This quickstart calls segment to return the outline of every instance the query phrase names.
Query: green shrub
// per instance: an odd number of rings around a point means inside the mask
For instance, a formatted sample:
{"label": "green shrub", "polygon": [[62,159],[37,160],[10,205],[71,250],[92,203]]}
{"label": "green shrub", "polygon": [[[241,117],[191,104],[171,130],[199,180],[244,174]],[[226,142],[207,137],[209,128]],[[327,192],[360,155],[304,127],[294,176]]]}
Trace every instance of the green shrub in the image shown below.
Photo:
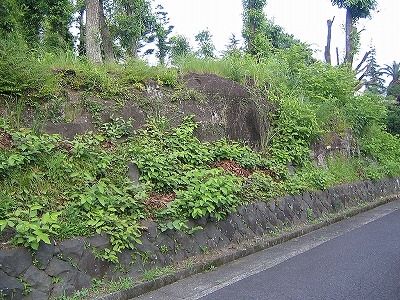
{"label": "green shrub", "polygon": [[186,173],[182,180],[185,184],[185,188],[180,190],[176,190],[176,199],[169,203],[167,211],[163,214],[174,219],[178,218],[183,219],[191,218],[196,219],[206,216],[208,214],[218,220],[220,220],[229,212],[235,209],[240,202],[238,194],[241,190],[241,180],[236,176],[225,174],[219,169],[203,170],[196,170],[196,169]]}

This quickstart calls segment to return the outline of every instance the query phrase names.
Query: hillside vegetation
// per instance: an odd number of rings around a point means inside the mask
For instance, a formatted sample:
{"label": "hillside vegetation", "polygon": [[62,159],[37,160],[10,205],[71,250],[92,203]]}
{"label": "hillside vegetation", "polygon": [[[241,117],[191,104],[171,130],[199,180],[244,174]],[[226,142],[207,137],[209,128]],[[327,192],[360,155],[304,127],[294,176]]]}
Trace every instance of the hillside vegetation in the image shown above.
{"label": "hillside vegetation", "polygon": [[[208,216],[219,220],[241,203],[257,200],[266,200],[285,194],[295,194],[360,180],[400,176],[400,140],[386,131],[387,110],[383,97],[368,93],[356,96],[353,88],[357,85],[353,72],[346,66],[332,66],[312,59],[309,49],[302,45],[294,45],[284,50],[275,50],[264,56],[250,56],[234,50],[220,59],[200,59],[189,56],[178,58],[175,67],[151,67],[138,60],[99,65],[93,64],[70,53],[50,53],[29,50],[15,37],[0,42],[0,228],[3,232],[3,239],[10,232],[13,244],[37,249],[40,242],[50,243],[51,239],[60,240],[76,236],[86,236],[104,232],[110,234],[112,247],[99,255],[108,260],[117,261],[116,254],[125,248],[133,248],[141,235],[141,222],[148,219],[156,220],[162,229],[192,230],[185,225],[187,220]],[[42,134],[42,128],[46,121],[68,121],[67,115],[54,114],[59,106],[66,101],[65,89],[81,91],[86,95],[123,102],[129,91],[143,89],[146,80],[153,79],[160,85],[179,90],[178,75],[189,72],[213,73],[238,82],[244,85],[248,84],[274,106],[274,113],[270,116],[272,127],[266,134],[258,152],[239,142],[223,139],[212,142],[200,141],[194,133],[198,124],[189,116],[178,126],[170,126],[168,119],[156,116],[147,120],[147,126],[135,131],[131,130],[135,120],[115,118],[109,122],[96,124],[96,131],[77,136],[72,140],[66,140],[57,135]],[[334,137],[348,141],[347,151],[334,152],[318,163],[311,158],[311,145],[319,144],[329,149]],[[128,176],[129,162],[136,164],[141,172],[140,184],[134,186]],[[102,107],[86,103],[86,109],[94,112]]]}

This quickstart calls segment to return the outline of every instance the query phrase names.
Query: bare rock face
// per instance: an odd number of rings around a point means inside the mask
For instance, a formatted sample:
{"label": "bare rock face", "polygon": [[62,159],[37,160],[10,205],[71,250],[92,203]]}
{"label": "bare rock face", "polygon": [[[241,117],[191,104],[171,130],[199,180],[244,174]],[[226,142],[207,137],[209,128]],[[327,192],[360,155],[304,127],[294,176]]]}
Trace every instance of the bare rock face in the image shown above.
{"label": "bare rock face", "polygon": [[271,109],[271,105],[264,99],[248,88],[234,81],[212,74],[202,74],[190,73],[181,77],[178,87],[174,89],[158,85],[156,81],[150,80],[146,82],[144,91],[131,90],[125,97],[123,105],[113,100],[104,100],[94,97],[85,99],[86,103],[98,108],[102,107],[101,112],[94,116],[84,104],[83,95],[74,91],[67,91],[67,101],[59,114],[64,117],[65,122],[48,122],[44,128],[46,133],[59,133],[65,138],[71,139],[77,134],[82,134],[88,131],[96,131],[95,122],[109,122],[111,116],[120,117],[126,120],[133,119],[133,129],[138,129],[145,125],[147,119],[153,117],[166,117],[172,126],[179,124],[187,116],[194,115],[194,119],[201,124],[196,132],[199,139],[209,141],[225,138],[246,142],[255,148],[259,147],[269,127],[268,113]]}
{"label": "bare rock face", "polygon": [[261,98],[250,90],[234,81],[211,74],[201,74],[189,73],[183,77],[183,81],[187,83],[184,89],[197,91],[205,95],[203,103],[182,103],[183,109],[188,113],[192,111],[201,125],[198,135],[203,140],[212,140],[224,137],[229,139],[247,142],[252,146],[258,148],[267,132],[269,126],[268,113],[273,108],[266,100]]}
{"label": "bare rock face", "polygon": [[354,149],[357,149],[356,143],[354,139],[350,133],[346,134],[346,136],[342,137],[337,134],[333,132],[331,132],[324,135],[322,139],[316,142],[311,145],[311,157],[318,165],[322,166],[326,164],[327,158],[337,155],[350,156],[354,155]]}

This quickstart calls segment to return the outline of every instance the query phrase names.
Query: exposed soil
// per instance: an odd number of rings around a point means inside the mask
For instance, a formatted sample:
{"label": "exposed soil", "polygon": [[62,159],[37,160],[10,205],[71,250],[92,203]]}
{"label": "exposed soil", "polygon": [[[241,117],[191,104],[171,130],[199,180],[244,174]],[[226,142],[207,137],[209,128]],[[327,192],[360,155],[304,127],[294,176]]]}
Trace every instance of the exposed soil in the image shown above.
{"label": "exposed soil", "polygon": [[10,149],[12,146],[12,138],[10,134],[6,132],[3,128],[0,128],[0,149]]}
{"label": "exposed soil", "polygon": [[246,178],[250,176],[251,174],[251,172],[241,167],[240,166],[237,162],[229,160],[222,160],[222,161],[210,164],[214,168],[222,167],[225,171],[233,172],[232,173],[239,177]]}
{"label": "exposed soil", "polygon": [[171,202],[176,199],[174,198],[176,197],[175,193],[162,194],[160,193],[157,193],[150,195],[148,199],[146,200],[145,204],[151,207],[152,208],[157,210],[165,208],[169,202]]}

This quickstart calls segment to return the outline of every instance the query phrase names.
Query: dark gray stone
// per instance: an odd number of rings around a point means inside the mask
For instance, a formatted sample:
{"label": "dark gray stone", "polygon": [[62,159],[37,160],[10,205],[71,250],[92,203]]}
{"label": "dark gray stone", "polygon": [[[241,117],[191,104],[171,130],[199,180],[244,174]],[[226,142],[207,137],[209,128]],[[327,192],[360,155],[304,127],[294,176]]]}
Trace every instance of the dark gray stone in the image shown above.
{"label": "dark gray stone", "polygon": [[142,236],[146,238],[151,242],[153,243],[156,242],[157,238],[159,234],[158,225],[156,222],[152,221],[147,221],[142,223],[142,227],[143,225],[145,228],[143,232]]}
{"label": "dark gray stone", "polygon": [[38,250],[36,252],[33,257],[37,262],[36,266],[40,269],[44,270],[46,268],[53,257],[55,253],[55,246],[53,240],[51,244],[47,244],[43,242],[40,242]]}
{"label": "dark gray stone", "polygon": [[278,200],[274,199],[272,199],[268,201],[266,206],[270,209],[268,210],[274,211],[276,206],[276,201]]}
{"label": "dark gray stone", "polygon": [[215,223],[209,223],[205,226],[204,231],[208,239],[218,239],[223,236],[219,228],[217,228]]}
{"label": "dark gray stone", "polygon": [[12,239],[16,236],[17,232],[14,228],[10,227],[5,227],[0,233],[0,243],[5,244],[6,244],[10,243]]}
{"label": "dark gray stone", "polygon": [[240,206],[238,206],[236,210],[236,213],[241,216],[243,216],[247,213],[247,209],[246,206],[242,205]]}
{"label": "dark gray stone", "polygon": [[200,231],[195,231],[192,236],[194,243],[200,247],[206,246],[208,238],[206,236],[205,232],[202,230],[198,230]]}
{"label": "dark gray stone", "polygon": [[0,251],[0,270],[13,277],[17,277],[27,270],[30,265],[32,265],[32,256],[26,248],[17,248],[9,250]]}
{"label": "dark gray stone", "polygon": [[306,192],[302,194],[303,202],[304,200],[306,204],[310,207],[312,206],[312,200],[310,194],[311,193]]}
{"label": "dark gray stone", "polygon": [[285,215],[284,212],[277,207],[275,211],[276,218],[282,222],[283,223],[285,223],[289,220],[287,220]]}
{"label": "dark gray stone", "polygon": [[74,238],[72,239],[66,240],[62,242],[58,245],[60,255],[61,254],[64,260],[65,259],[69,259],[73,261],[73,262],[77,262],[81,259],[84,252],[85,244],[85,240],[82,238]]}
{"label": "dark gray stone", "polygon": [[92,278],[88,275],[83,272],[78,271],[76,276],[75,279],[75,283],[74,285],[76,290],[81,290],[81,289],[90,287],[92,282]]}
{"label": "dark gray stone", "polygon": [[1,271],[0,272],[0,295],[5,296],[5,299],[15,299],[17,300],[22,299],[22,293],[24,289],[24,287],[22,283],[18,280],[17,279],[7,275],[7,274]]}
{"label": "dark gray stone", "polygon": [[304,203],[301,195],[298,195],[294,196],[293,206],[293,210],[296,212],[298,212],[302,210],[304,210]]}
{"label": "dark gray stone", "polygon": [[257,209],[261,214],[261,215],[265,217],[267,213],[268,208],[266,203],[261,201],[260,201],[256,203],[255,204],[256,211]]}
{"label": "dark gray stone", "polygon": [[140,172],[138,166],[134,163],[130,161],[128,163],[128,174],[127,174],[133,185],[134,186],[138,186],[139,182]]}
{"label": "dark gray stone", "polygon": [[45,293],[44,292],[34,289],[32,289],[29,294],[23,297],[23,300],[48,300],[50,295],[51,294]]}
{"label": "dark gray stone", "polygon": [[223,221],[219,221],[217,226],[218,226],[223,234],[231,241],[235,232],[235,229],[233,225],[227,220],[221,220]]}
{"label": "dark gray stone", "polygon": [[48,275],[43,271],[32,265],[26,271],[23,277],[24,281],[28,283],[30,287],[43,293],[49,295],[51,288],[52,280],[50,276]]}
{"label": "dark gray stone", "polygon": [[92,122],[80,123],[53,123],[49,121],[48,121],[44,128],[44,132],[52,134],[57,133],[61,135],[66,139],[70,139],[72,140],[75,136],[77,134],[81,134],[85,133],[89,131],[93,131],[95,130],[94,126]]}
{"label": "dark gray stone", "polygon": [[142,265],[151,264],[151,265],[158,264],[158,260],[159,248],[153,244],[148,240],[144,237],[141,238],[142,244],[136,246],[136,250],[142,254],[143,255],[138,255],[140,256]]}
{"label": "dark gray stone", "polygon": [[107,234],[103,233],[104,234],[97,234],[92,237],[87,238],[87,242],[92,248],[96,248],[99,251],[101,251],[105,249],[110,247],[110,243],[109,238]]}
{"label": "dark gray stone", "polygon": [[223,248],[229,245],[232,242],[226,237],[223,236],[221,237],[217,240],[216,239],[217,244],[217,248],[221,249],[222,248]]}
{"label": "dark gray stone", "polygon": [[283,210],[284,213],[287,219],[288,219],[291,221],[292,221],[295,215],[294,208],[294,204],[295,200],[294,197],[290,196],[287,196],[285,200],[285,204]]}
{"label": "dark gray stone", "polygon": [[192,256],[199,253],[199,251],[198,247],[199,246],[195,247],[195,243],[192,237],[189,235],[182,232],[177,231],[175,234],[176,239],[178,242],[185,256],[185,258]]}
{"label": "dark gray stone", "polygon": [[243,240],[244,240],[244,238],[242,234],[240,232],[236,231],[233,236],[232,238],[232,242],[237,243],[238,243]]}
{"label": "dark gray stone", "polygon": [[251,226],[252,224],[253,226],[256,222],[256,216],[254,211],[252,210],[251,212],[250,210],[245,213],[246,214],[241,215],[241,217],[244,223],[252,230],[253,230]]}
{"label": "dark gray stone", "polygon": [[252,232],[239,216],[235,214],[231,216],[232,220],[233,221],[235,225],[235,229],[244,236],[249,237],[247,238],[253,237],[255,236],[253,230]]}
{"label": "dark gray stone", "polygon": [[117,254],[118,260],[120,264],[126,267],[128,267],[135,263],[136,260],[137,250],[126,249],[120,253]]}
{"label": "dark gray stone", "polygon": [[[156,241],[157,243],[156,245],[161,253],[163,253],[164,252],[166,254],[173,252],[174,246],[174,242],[168,235],[164,234],[160,234]],[[203,230],[199,230],[194,232],[194,234],[203,232]],[[167,251],[164,249],[168,249]],[[164,248],[163,250],[161,249]]]}
{"label": "dark gray stone", "polygon": [[75,268],[65,261],[61,260],[57,258],[53,258],[48,266],[45,270],[45,272],[49,275],[53,277],[59,277],[63,274],[75,273],[77,271],[76,268]]}
{"label": "dark gray stone", "polygon": [[82,256],[78,264],[78,269],[85,272],[87,274],[92,277],[97,278],[102,278],[106,272],[110,264],[110,263],[99,258],[96,258],[91,249],[87,249]]}
{"label": "dark gray stone", "polygon": [[72,295],[73,291],[77,289],[76,282],[78,274],[78,270],[65,261],[55,258],[54,258],[46,269],[46,273],[53,277],[52,281],[58,281],[54,285],[50,296],[54,297],[59,296],[64,294],[67,296]]}
{"label": "dark gray stone", "polygon": [[60,282],[55,284],[54,285],[51,294],[51,298],[54,298],[59,297],[64,295],[66,296],[72,296],[75,290],[75,286],[73,284],[66,282]]}
{"label": "dark gray stone", "polygon": [[255,213],[256,215],[256,221],[259,226],[264,230],[266,229],[268,221],[267,218],[267,216],[258,210],[257,209]]}

